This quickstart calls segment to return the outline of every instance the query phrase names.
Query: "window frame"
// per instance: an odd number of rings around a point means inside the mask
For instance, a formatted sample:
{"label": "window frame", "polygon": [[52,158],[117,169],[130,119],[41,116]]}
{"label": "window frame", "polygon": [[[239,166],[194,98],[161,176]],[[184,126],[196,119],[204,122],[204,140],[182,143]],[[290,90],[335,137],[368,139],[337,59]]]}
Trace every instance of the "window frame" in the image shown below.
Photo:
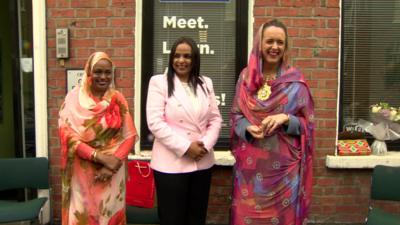
{"label": "window frame", "polygon": [[[152,60],[145,60],[153,58],[153,52],[148,50],[146,46],[152,46],[153,39],[147,37],[152,37],[153,33],[153,13],[154,5],[153,1],[142,1],[138,8],[142,9],[141,42],[141,51],[140,55],[141,59],[140,65],[141,69],[139,73],[141,78],[140,82],[135,82],[141,85],[139,101],[135,102],[140,104],[141,109],[138,115],[140,118],[138,127],[140,134],[140,140],[137,148],[144,150],[148,150],[152,149],[152,142],[146,141],[145,138],[150,132],[147,128],[146,111],[146,103],[148,87],[148,84],[152,74],[145,74],[152,70]],[[236,36],[237,40],[235,48],[235,52],[237,61],[235,71],[235,81],[236,81],[242,69],[247,65],[248,51],[249,9],[251,1],[247,1],[237,0],[236,13]],[[217,150],[228,150],[230,142],[229,138],[220,138],[214,147]],[[140,153],[140,150],[135,151]]]}
{"label": "window frame", "polygon": [[[337,124],[338,128],[337,129],[338,133],[343,132],[344,122],[344,108],[345,104],[343,98],[344,100],[344,91],[345,87],[344,83],[345,83],[343,78],[345,70],[344,66],[345,64],[345,32],[345,11],[344,2],[341,2],[341,12],[340,27],[341,25],[340,34],[340,65],[339,70],[340,74],[339,79],[339,96],[338,120]],[[387,145],[388,151],[400,151],[400,138],[399,140],[389,141],[385,141]],[[373,136],[368,133],[365,133],[365,137],[370,145],[372,144],[375,139]],[[335,150],[335,154],[337,154],[337,147]],[[370,91],[369,87],[368,89],[369,93]]]}

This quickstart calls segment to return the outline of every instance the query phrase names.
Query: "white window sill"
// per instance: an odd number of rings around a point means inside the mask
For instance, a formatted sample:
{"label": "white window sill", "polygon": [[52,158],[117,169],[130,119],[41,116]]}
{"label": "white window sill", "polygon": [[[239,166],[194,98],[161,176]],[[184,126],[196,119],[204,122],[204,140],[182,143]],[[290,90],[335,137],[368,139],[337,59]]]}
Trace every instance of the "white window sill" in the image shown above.
{"label": "white window sill", "polygon": [[326,158],[326,165],[328,168],[345,169],[354,169],[373,168],[377,165],[400,166],[400,152],[389,151],[386,155],[382,155],[356,156],[334,156],[328,155]]}
{"label": "white window sill", "polygon": [[[224,166],[233,166],[235,162],[234,158],[229,150],[225,151],[214,151],[214,153],[216,161],[215,165]],[[151,151],[147,150],[143,151],[141,151],[139,155],[130,154],[128,157],[129,160],[134,160],[132,159],[140,160],[144,160],[149,161],[151,158]]]}

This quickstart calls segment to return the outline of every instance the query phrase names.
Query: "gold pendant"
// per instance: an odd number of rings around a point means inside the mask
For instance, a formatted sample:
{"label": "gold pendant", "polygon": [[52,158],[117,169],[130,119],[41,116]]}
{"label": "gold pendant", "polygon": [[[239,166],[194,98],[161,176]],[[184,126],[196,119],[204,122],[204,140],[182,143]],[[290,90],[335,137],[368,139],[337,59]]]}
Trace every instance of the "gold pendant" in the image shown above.
{"label": "gold pendant", "polygon": [[267,83],[266,81],[263,86],[259,89],[257,93],[257,97],[258,99],[263,101],[267,99],[268,99],[269,95],[270,97],[271,92],[271,88]]}

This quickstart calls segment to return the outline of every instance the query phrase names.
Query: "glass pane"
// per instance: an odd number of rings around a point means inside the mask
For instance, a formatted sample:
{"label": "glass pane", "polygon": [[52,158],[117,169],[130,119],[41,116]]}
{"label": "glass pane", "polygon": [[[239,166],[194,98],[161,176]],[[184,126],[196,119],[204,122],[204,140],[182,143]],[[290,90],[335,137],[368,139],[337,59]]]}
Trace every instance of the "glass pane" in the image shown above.
{"label": "glass pane", "polygon": [[396,107],[400,107],[400,8],[400,2],[393,0],[375,1],[367,0],[357,0],[355,1],[344,1],[343,53],[342,94],[342,109],[344,122],[354,121],[360,118],[369,119],[369,106],[381,102],[386,102]]}
{"label": "glass pane", "polygon": [[2,97],[3,99],[2,94],[2,84],[3,86],[2,77],[3,76],[2,73],[3,73],[2,70],[2,59],[1,61],[2,56],[1,39],[0,40],[0,124],[4,123],[3,122],[3,104]]}
{"label": "glass pane", "polygon": [[[215,93],[224,122],[223,121],[219,142],[221,147],[227,148],[229,140],[229,114],[234,94],[237,74],[241,71],[237,71],[238,60],[236,57],[236,50],[238,43],[238,38],[236,30],[237,22],[237,18],[236,11],[238,6],[236,0],[224,1],[175,1],[153,0],[152,37],[152,49],[150,49],[152,56],[152,66],[144,76],[164,73],[168,65],[168,57],[173,43],[178,37],[185,36],[193,38],[198,44],[201,55],[201,67],[200,74],[212,78]],[[149,138],[143,137],[147,141],[151,141],[151,134]],[[247,54],[243,54],[245,58]]]}
{"label": "glass pane", "polygon": [[35,157],[35,130],[34,99],[34,90],[33,67],[33,59],[32,14],[32,0],[20,0],[19,10],[20,30],[19,29],[20,35],[20,75],[22,92],[21,93],[21,101],[23,113],[22,118],[23,122],[24,134],[24,145],[25,153],[27,157]]}

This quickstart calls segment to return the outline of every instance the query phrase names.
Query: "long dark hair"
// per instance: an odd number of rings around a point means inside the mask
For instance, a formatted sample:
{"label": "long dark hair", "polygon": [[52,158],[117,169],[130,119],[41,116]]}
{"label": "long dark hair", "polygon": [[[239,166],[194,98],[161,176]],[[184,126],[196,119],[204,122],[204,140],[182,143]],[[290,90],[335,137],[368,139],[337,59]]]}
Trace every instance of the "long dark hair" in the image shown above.
{"label": "long dark hair", "polygon": [[176,49],[178,45],[184,43],[188,44],[191,48],[191,59],[192,67],[191,71],[189,75],[188,83],[192,86],[194,90],[194,94],[197,95],[196,93],[197,85],[200,85],[203,91],[204,91],[203,84],[203,82],[200,77],[200,52],[195,41],[191,38],[187,37],[181,37],[176,40],[171,49],[171,51],[169,57],[168,69],[167,73],[168,89],[168,97],[171,97],[174,91],[174,80],[175,72],[173,68],[173,64],[174,56],[176,52]]}

